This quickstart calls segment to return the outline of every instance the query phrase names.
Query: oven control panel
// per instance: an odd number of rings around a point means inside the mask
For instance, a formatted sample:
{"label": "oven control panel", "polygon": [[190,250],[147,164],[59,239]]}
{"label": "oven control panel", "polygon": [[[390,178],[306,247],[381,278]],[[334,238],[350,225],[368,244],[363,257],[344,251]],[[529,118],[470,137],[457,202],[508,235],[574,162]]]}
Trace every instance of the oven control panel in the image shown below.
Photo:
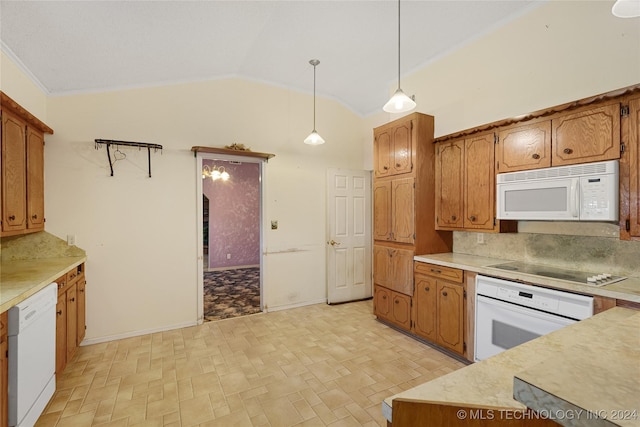
{"label": "oven control panel", "polygon": [[501,300],[515,303],[521,305],[546,311],[554,312],[558,309],[559,303],[557,299],[535,293],[501,287],[498,287],[496,291],[496,297]]}

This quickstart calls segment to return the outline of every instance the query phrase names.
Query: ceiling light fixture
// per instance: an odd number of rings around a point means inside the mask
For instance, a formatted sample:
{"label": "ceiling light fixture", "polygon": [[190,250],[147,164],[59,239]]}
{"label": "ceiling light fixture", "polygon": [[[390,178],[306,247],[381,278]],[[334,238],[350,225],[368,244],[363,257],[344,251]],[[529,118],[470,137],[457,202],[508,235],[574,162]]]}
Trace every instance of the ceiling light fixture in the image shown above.
{"label": "ceiling light fixture", "polygon": [[384,105],[383,110],[390,113],[400,113],[412,110],[417,106],[413,98],[406,95],[402,90],[400,86],[400,46],[401,48],[400,39],[400,0],[398,0],[398,88],[389,101]]}
{"label": "ceiling light fixture", "polygon": [[316,66],[321,62],[317,59],[313,59],[308,62],[313,66],[314,72],[314,76],[313,99],[313,130],[311,134],[304,140],[304,143],[310,145],[320,145],[325,143],[325,141],[318,133],[315,127],[316,123]]}
{"label": "ceiling light fixture", "polygon": [[218,180],[227,181],[230,177],[229,173],[225,169],[223,166],[216,166],[210,167],[207,165],[203,165],[202,177],[203,179],[210,178],[214,181]]}
{"label": "ceiling light fixture", "polygon": [[617,0],[612,9],[612,14],[617,17],[623,18],[627,18],[640,17],[640,0]]}

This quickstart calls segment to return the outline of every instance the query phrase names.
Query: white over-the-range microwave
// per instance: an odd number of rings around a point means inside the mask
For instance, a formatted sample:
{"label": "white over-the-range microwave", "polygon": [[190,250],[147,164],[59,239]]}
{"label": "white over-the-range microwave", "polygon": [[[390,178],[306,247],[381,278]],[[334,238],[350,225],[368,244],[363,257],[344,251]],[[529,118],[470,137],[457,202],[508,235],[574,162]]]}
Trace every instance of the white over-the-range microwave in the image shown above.
{"label": "white over-the-range microwave", "polygon": [[514,220],[549,220],[572,221],[618,221],[619,187],[619,160],[598,162],[498,174],[497,179],[497,219]]}

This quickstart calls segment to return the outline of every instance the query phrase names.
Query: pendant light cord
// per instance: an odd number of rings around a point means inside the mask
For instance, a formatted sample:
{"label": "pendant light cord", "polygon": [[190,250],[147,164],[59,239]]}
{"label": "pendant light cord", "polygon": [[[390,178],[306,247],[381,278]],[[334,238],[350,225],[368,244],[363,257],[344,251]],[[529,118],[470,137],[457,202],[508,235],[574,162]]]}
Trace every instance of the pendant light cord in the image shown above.
{"label": "pendant light cord", "polygon": [[401,21],[400,16],[401,18],[400,5],[400,0],[398,0],[398,88],[399,90],[401,86],[400,82],[401,68],[400,62],[401,63],[400,57],[401,53],[401,46],[400,39],[401,33],[400,29]]}
{"label": "pendant light cord", "polygon": [[313,131],[316,132],[316,82],[316,64],[313,65],[314,71],[314,83],[313,92],[314,96],[313,101],[313,119],[314,117],[313,126]]}

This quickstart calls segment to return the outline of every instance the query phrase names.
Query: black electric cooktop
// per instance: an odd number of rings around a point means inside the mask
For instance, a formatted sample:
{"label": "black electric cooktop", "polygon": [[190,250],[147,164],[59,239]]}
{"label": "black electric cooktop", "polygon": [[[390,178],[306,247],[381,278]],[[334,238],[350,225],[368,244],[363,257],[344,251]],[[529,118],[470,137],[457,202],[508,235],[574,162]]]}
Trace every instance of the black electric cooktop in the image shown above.
{"label": "black electric cooktop", "polygon": [[610,284],[624,280],[627,277],[616,276],[606,273],[598,273],[572,270],[542,265],[514,261],[502,264],[493,265],[489,267],[505,270],[520,272],[528,274],[542,276],[582,284],[596,286],[601,286]]}

